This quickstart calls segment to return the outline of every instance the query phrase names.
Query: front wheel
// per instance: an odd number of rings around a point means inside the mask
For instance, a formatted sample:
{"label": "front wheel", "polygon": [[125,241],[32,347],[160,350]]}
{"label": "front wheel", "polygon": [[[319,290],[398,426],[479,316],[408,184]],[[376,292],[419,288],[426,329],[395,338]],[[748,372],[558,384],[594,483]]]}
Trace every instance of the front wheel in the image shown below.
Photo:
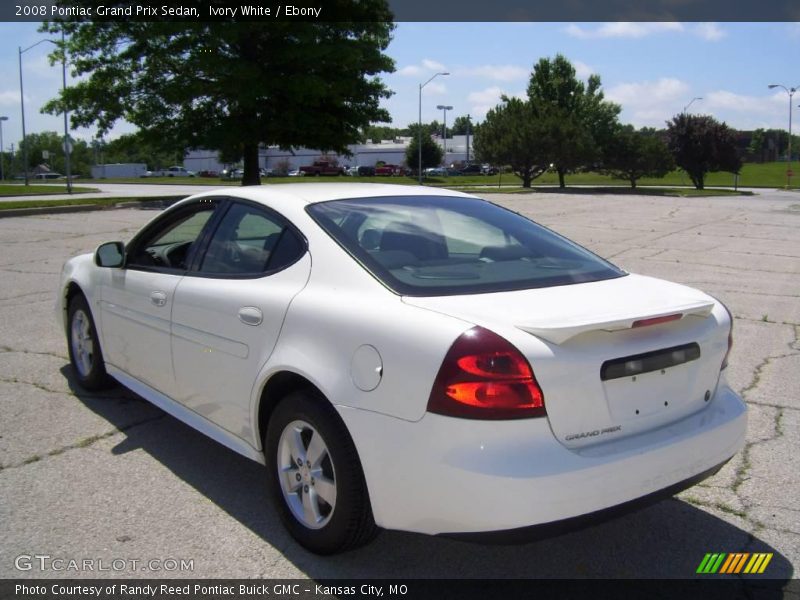
{"label": "front wheel", "polygon": [[106,372],[98,336],[88,303],[82,295],[77,295],[70,301],[68,309],[68,326],[67,331],[69,355],[72,366],[80,385],[91,392],[109,386],[109,378]]}
{"label": "front wheel", "polygon": [[304,392],[294,392],[282,400],[271,417],[264,441],[264,446],[269,479],[269,487],[283,522],[292,536],[305,548],[319,554],[330,554],[355,548],[369,542],[377,532],[359,459],[350,435],[333,407],[321,395]]}

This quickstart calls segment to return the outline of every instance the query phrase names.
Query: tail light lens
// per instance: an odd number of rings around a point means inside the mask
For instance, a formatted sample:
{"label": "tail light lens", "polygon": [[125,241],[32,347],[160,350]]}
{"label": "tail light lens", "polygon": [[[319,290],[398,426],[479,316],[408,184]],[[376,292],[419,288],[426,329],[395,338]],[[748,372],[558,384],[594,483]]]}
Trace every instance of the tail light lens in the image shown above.
{"label": "tail light lens", "polygon": [[728,336],[728,345],[727,350],[723,359],[720,370],[724,370],[728,365],[728,360],[733,344],[733,329],[734,321],[733,316],[727,306],[720,302],[720,303],[728,314],[730,322],[730,328]]}
{"label": "tail light lens", "polygon": [[455,417],[477,419],[511,419],[541,417],[546,415],[543,394],[525,357],[508,341],[483,327],[475,327],[460,336],[450,348],[440,368],[431,392],[427,408],[429,412]]}

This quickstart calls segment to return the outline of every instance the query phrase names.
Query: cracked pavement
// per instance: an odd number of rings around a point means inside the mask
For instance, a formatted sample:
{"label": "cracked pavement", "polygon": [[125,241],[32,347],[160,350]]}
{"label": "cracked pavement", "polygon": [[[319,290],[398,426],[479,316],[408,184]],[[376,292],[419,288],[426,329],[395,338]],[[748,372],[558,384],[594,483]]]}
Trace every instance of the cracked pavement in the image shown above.
{"label": "cracked pavement", "polygon": [[[486,197],[525,214],[584,245],[630,271],[660,277],[703,289],[724,301],[735,316],[734,345],[727,377],[750,405],[747,446],[714,477],[672,499],[602,525],[524,546],[487,546],[397,532],[383,532],[370,547],[324,559],[305,552],[290,540],[265,497],[263,468],[213,442],[121,387],[94,395],[76,388],[69,366],[63,332],[55,325],[53,305],[61,265],[66,258],[92,249],[104,240],[128,239],[156,212],[135,209],[0,219],[0,524],[0,577],[311,577],[484,578],[593,577],[690,578],[706,552],[775,552],[765,577],[791,579],[800,563],[800,259],[800,194],[765,190],[754,197],[677,198],[573,194],[492,195]],[[105,572],[16,571],[13,559],[22,554],[43,554],[68,559],[192,559],[193,571],[141,571],[141,567]],[[742,576],[743,585],[757,589],[759,576]]]}

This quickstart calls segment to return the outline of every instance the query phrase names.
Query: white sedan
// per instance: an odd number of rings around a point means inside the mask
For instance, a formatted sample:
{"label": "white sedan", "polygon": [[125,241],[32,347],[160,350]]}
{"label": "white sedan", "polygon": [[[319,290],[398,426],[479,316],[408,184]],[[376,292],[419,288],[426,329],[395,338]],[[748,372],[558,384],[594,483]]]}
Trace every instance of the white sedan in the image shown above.
{"label": "white sedan", "polygon": [[115,380],[227,447],[266,465],[268,486],[284,524],[300,544],[317,553],[333,553],[367,543],[380,527],[480,539],[521,539],[571,528],[675,493],[717,472],[744,444],[747,409],[723,377],[731,344],[732,316],[720,302],[696,289],[626,272],[527,218],[481,199],[446,190],[371,184],[293,184],[211,191],[187,198],[157,216],[128,243],[109,242],[64,264],[57,305],[77,380],[91,390]]}

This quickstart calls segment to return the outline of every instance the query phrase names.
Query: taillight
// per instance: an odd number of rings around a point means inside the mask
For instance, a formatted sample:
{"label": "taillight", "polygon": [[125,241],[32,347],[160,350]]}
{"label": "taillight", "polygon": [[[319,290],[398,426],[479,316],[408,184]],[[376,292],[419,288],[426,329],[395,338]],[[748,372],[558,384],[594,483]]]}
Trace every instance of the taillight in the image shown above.
{"label": "taillight", "polygon": [[537,383],[530,365],[524,356],[508,341],[483,327],[474,327],[460,336],[450,348],[441,366],[430,394],[427,410],[433,413],[462,418],[483,419],[509,419],[541,417],[546,415],[542,390]]}
{"label": "taillight", "polygon": [[720,303],[726,311],[729,317],[730,323],[730,327],[728,337],[728,345],[727,350],[723,359],[720,370],[724,370],[728,365],[728,360],[733,344],[733,330],[734,320],[732,314],[725,304],[720,302]]}

